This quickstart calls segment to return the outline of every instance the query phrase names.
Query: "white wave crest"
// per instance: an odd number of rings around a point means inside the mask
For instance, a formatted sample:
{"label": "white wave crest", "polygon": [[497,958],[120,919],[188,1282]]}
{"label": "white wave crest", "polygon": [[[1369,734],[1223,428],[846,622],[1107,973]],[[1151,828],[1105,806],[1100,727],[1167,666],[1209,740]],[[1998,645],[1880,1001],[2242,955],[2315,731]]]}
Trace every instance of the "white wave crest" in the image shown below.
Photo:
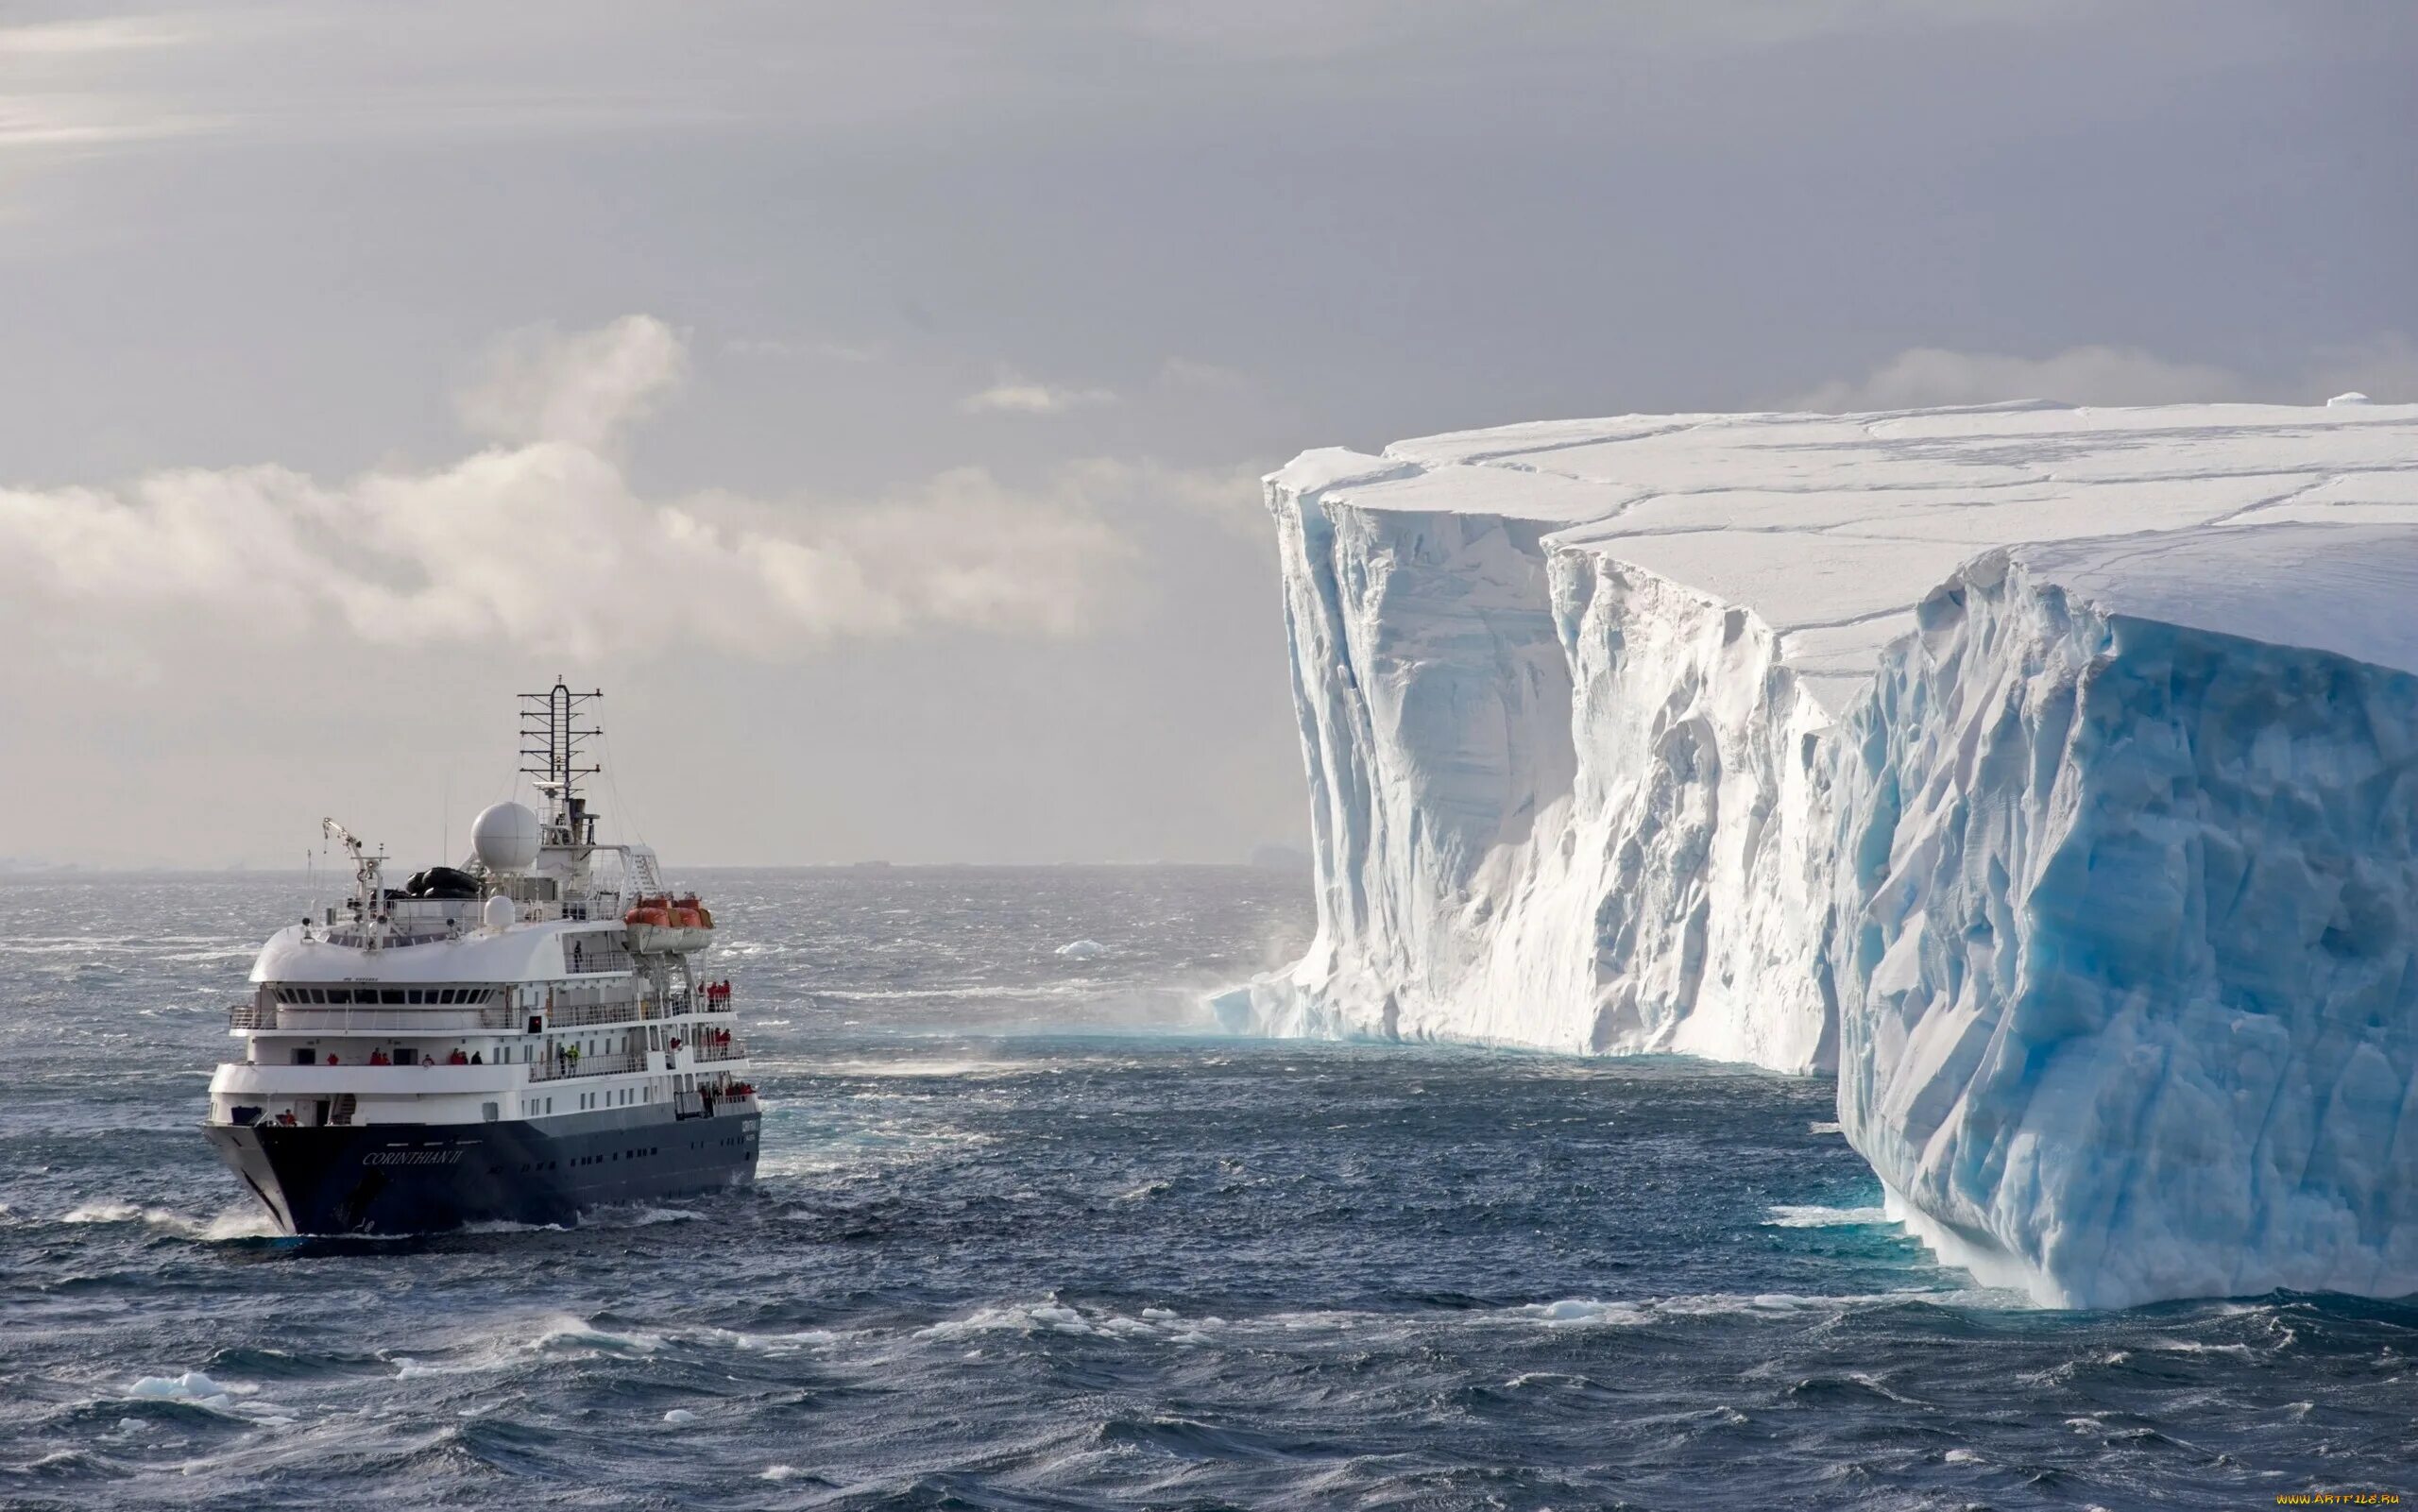
{"label": "white wave crest", "polygon": [[1854,1307],[1918,1300],[1938,1303],[2001,1304],[2003,1295],[1993,1293],[1901,1290],[1851,1296],[1813,1296],[1782,1293],[1679,1295],[1662,1298],[1609,1300],[1573,1299],[1513,1307],[1492,1317],[1558,1327],[1582,1326],[1632,1326],[1664,1319],[1723,1317],[1767,1317],[1823,1311],[1844,1312]]}
{"label": "white wave crest", "polygon": [[213,1243],[278,1236],[282,1232],[266,1213],[255,1207],[230,1209],[212,1217],[201,1218],[165,1209],[145,1207],[124,1201],[105,1199],[77,1205],[60,1217],[60,1222],[71,1224],[111,1224],[139,1222],[160,1232],[200,1242]]}
{"label": "white wave crest", "polygon": [[588,1320],[568,1316],[555,1316],[543,1319],[533,1333],[530,1348],[539,1351],[575,1351],[592,1353],[625,1354],[648,1354],[661,1351],[666,1341],[662,1334],[637,1331],[618,1332],[601,1327]]}
{"label": "white wave crest", "polygon": [[1775,1205],[1768,1210],[1770,1215],[1764,1221],[1764,1226],[1785,1228],[1859,1227],[1883,1224],[1890,1220],[1882,1207],[1836,1208],[1815,1205]]}
{"label": "white wave crest", "polygon": [[702,1220],[705,1215],[692,1211],[639,1204],[600,1206],[582,1215],[580,1227],[621,1228]]}

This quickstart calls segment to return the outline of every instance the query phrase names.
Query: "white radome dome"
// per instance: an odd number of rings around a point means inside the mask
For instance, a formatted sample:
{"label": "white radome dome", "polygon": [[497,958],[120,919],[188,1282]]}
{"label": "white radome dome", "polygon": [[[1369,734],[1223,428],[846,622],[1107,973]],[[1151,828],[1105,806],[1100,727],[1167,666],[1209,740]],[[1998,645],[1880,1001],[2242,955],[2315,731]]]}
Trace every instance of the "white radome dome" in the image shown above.
{"label": "white radome dome", "polygon": [[516,921],[517,909],[512,898],[498,894],[488,898],[483,909],[484,923],[488,929],[501,932]]}
{"label": "white radome dome", "polygon": [[470,827],[474,849],[481,862],[491,872],[504,875],[525,871],[535,863],[541,844],[539,820],[533,810],[516,802],[502,802],[482,810]]}

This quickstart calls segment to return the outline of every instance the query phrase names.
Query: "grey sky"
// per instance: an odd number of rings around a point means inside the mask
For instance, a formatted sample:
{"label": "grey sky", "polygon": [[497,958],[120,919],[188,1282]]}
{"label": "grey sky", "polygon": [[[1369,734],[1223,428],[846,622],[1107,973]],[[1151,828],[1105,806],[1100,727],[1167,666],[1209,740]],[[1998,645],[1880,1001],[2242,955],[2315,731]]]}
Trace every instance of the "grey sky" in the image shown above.
{"label": "grey sky", "polygon": [[1304,827],[1272,566],[1249,480],[1303,447],[1577,413],[1996,399],[2418,398],[2418,9],[2393,0],[1877,0],[1277,4],[239,6],[137,12],[0,2],[0,858],[216,865],[298,859],[324,811],[417,857],[504,785],[511,691],[566,674],[605,685],[620,790],[673,861],[1231,859]]}

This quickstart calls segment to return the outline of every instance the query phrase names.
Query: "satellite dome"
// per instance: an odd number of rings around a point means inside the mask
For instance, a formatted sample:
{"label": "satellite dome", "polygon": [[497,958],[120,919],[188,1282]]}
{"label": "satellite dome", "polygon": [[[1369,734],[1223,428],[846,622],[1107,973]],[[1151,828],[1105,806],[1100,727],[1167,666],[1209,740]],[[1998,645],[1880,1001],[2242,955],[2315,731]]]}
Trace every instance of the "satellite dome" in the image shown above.
{"label": "satellite dome", "polygon": [[540,823],[533,810],[518,803],[505,801],[487,807],[477,816],[471,829],[474,849],[481,862],[493,873],[507,874],[525,871],[536,861],[540,845]]}
{"label": "satellite dome", "polygon": [[484,908],[483,914],[485,926],[491,930],[502,931],[515,922],[517,911],[513,900],[508,897],[500,894],[488,898]]}

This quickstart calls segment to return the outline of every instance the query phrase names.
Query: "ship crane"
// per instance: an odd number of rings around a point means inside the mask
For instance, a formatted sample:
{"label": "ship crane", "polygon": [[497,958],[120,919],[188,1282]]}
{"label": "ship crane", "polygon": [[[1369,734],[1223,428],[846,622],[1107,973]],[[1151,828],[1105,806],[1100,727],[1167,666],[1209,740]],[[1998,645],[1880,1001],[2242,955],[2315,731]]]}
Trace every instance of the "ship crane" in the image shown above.
{"label": "ship crane", "polygon": [[371,855],[363,842],[332,816],[323,819],[323,833],[342,845],[353,860],[356,881],[355,909],[371,917],[383,917],[383,865],[385,858],[383,854]]}

